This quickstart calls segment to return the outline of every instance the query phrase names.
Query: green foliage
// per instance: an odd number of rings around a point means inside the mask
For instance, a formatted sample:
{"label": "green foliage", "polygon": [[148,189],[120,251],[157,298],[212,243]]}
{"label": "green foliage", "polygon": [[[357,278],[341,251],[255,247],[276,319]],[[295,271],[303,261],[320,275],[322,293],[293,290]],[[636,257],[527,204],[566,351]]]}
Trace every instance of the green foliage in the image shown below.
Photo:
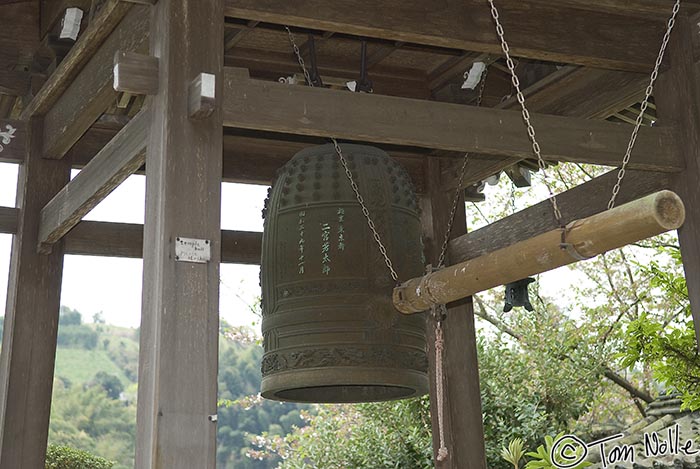
{"label": "green foliage", "polygon": [[[502,447],[516,438],[521,438],[526,446],[533,446],[545,435],[553,431],[562,431],[587,411],[595,393],[597,377],[577,363],[563,358],[563,349],[558,347],[546,348],[533,345],[533,349],[521,349],[504,339],[487,340],[482,337],[478,342],[482,404],[488,465],[493,469],[508,469],[502,458]],[[560,340],[567,343],[554,332],[553,326],[547,326],[547,314],[540,311],[539,318],[532,323],[535,330],[552,330],[549,334],[532,331],[527,336],[542,334],[538,338],[547,342]],[[558,327],[564,336],[568,328],[563,322]],[[568,351],[575,358],[576,351]]]}
{"label": "green foliage", "polygon": [[637,363],[643,363],[650,366],[654,373],[654,377],[665,385],[669,391],[676,391],[680,393],[684,408],[695,410],[700,409],[700,359],[697,349],[695,333],[691,319],[675,327],[664,327],[661,323],[651,320],[647,315],[643,315],[629,325],[627,330],[626,351],[622,354],[624,366],[632,366]]}
{"label": "green foliage", "polygon": [[373,404],[317,406],[317,415],[304,414],[309,426],[296,430],[286,438],[264,434],[258,441],[265,451],[281,456],[284,460],[279,469],[309,469],[322,467],[335,469],[352,468],[390,469],[399,468],[424,469],[433,468],[430,429],[429,400],[425,398]]}
{"label": "green foliage", "polygon": [[[677,313],[664,323],[647,312],[642,313],[639,318],[628,324],[624,341],[625,346],[620,354],[621,364],[626,367],[642,364],[651,368],[655,379],[664,384],[669,391],[676,391],[680,393],[684,408],[692,410],[700,409],[700,357],[698,353],[694,328],[689,305],[686,280],[678,268],[674,270],[661,265],[656,261],[652,261],[646,265],[639,265],[640,269],[648,273],[651,278],[650,283],[652,287],[662,290],[676,307]],[[681,265],[680,250],[672,248],[665,248],[661,250],[670,255],[677,268]]]}
{"label": "green foliage", "polygon": [[[554,462],[560,465],[568,461],[563,459],[559,453],[554,453],[555,461],[552,461],[552,457],[554,442],[561,439],[565,433],[561,433],[555,437],[545,436],[545,445],[539,445],[536,452],[528,452],[527,455],[535,459],[528,462],[524,469],[560,469]],[[565,455],[571,458],[577,458],[581,456],[584,448],[579,445],[581,444],[571,443],[574,450],[573,454],[570,452]],[[583,469],[592,465],[590,462],[584,461],[569,469]],[[559,446],[563,448],[565,446]]]}
{"label": "green foliage", "polygon": [[99,457],[94,456],[87,452],[71,448],[66,446],[50,445],[47,452],[45,469],[112,469],[115,463]]}
{"label": "green foliage", "polygon": [[521,438],[515,438],[509,443],[508,447],[503,446],[502,450],[501,455],[505,461],[513,465],[513,469],[519,469],[521,460],[525,454],[523,448],[524,444]]}

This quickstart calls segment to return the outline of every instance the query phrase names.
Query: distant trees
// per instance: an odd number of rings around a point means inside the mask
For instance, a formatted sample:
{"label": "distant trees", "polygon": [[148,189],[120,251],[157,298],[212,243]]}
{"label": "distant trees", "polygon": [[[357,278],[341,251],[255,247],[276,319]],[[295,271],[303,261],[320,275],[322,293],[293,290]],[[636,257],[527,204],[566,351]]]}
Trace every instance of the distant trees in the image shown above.
{"label": "distant trees", "polygon": [[92,384],[99,386],[107,393],[108,397],[115,400],[120,398],[121,393],[124,391],[124,386],[117,376],[101,371],[96,374]]}
{"label": "distant trees", "polygon": [[221,327],[219,385],[219,397],[217,451],[217,467],[221,469],[274,469],[280,460],[276,455],[263,455],[253,442],[257,436],[264,433],[281,436],[306,424],[300,415],[300,410],[309,407],[263,400],[258,396],[261,380],[260,363],[262,356],[262,347],[253,341],[254,334],[244,328],[232,328],[223,321]]}
{"label": "distant trees", "polygon": [[[58,341],[58,359],[70,360],[71,366],[57,362],[57,368],[60,372],[54,384],[50,433],[50,443],[81,449],[116,462],[113,469],[129,469],[133,466],[136,413],[135,400],[138,363],[138,331],[101,324],[84,324],[80,312],[62,307]],[[217,467],[224,469],[271,469],[277,466],[279,458],[273,455],[262,458],[253,442],[255,436],[263,433],[282,436],[305,424],[299,413],[305,406],[264,401],[258,397],[261,382],[260,363],[262,350],[254,333],[247,328],[235,328],[221,321],[220,350]]]}
{"label": "distant trees", "polygon": [[61,306],[59,316],[59,326],[78,326],[82,324],[82,317],[81,313],[65,306]]}

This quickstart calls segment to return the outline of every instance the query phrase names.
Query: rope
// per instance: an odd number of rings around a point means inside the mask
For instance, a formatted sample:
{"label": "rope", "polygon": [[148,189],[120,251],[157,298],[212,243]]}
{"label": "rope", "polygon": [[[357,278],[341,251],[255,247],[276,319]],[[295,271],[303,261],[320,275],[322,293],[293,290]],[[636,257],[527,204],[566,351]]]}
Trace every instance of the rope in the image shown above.
{"label": "rope", "polygon": [[435,370],[436,392],[436,400],[438,425],[439,445],[437,456],[437,460],[441,462],[447,459],[449,453],[445,444],[444,431],[444,383],[443,368],[444,364],[443,360],[444,342],[444,338],[442,326],[442,319],[438,315],[437,309],[445,309],[443,304],[438,306],[433,306],[433,312],[436,317],[435,342],[435,347],[436,365]]}

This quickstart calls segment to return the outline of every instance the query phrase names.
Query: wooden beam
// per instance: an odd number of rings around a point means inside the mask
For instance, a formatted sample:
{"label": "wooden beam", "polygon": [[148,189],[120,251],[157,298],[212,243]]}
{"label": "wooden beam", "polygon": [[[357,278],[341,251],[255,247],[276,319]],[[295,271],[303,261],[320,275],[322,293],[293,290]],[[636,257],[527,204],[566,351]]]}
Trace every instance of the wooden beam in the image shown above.
{"label": "wooden beam", "polygon": [[[201,120],[190,119],[187,89],[198,74],[207,73],[216,76],[216,96],[222,96],[224,27],[223,16],[223,0],[160,0],[151,8],[153,21],[150,52],[160,60],[159,92],[151,98],[152,118],[146,165],[146,211],[144,233],[143,303],[140,340],[137,427],[135,467],[157,469],[214,469],[216,464],[216,429],[218,356],[221,183],[223,142],[221,101],[209,118]],[[199,263],[186,262],[176,255],[179,237],[192,238],[211,248],[210,256],[202,256]]]}
{"label": "wooden beam", "polygon": [[[528,158],[532,156],[531,147],[519,112],[474,107],[461,105],[306,87],[291,87],[283,84],[245,79],[240,70],[226,69],[224,102],[224,126],[231,127],[345,139],[502,156]],[[630,133],[629,126],[623,124],[544,115],[533,115],[532,120],[536,127],[544,158],[551,160],[615,166],[620,163]],[[672,131],[646,127],[640,131],[637,149],[630,167],[648,170],[677,171],[684,169],[679,156],[673,153],[670,143],[673,139]]]}
{"label": "wooden beam", "polygon": [[[107,222],[81,221],[64,237],[64,254],[91,256],[129,258],[139,259],[143,257],[143,225]],[[262,232],[257,232],[221,230],[221,263],[253,265],[259,265],[261,257]],[[7,234],[15,234],[17,230],[18,208],[0,207],[0,233]]]}
{"label": "wooden beam", "polygon": [[680,154],[684,155],[687,169],[675,177],[673,183],[675,189],[686,203],[687,213],[687,222],[678,232],[689,298],[697,337],[700,349],[700,186],[698,182],[700,178],[700,104],[700,65],[694,61],[693,37],[698,35],[697,24],[690,22],[687,17],[681,17],[677,23],[676,28],[669,44],[668,57],[671,68],[660,77],[655,93],[657,110],[660,118],[660,125],[675,127],[679,132],[679,138],[674,142]]}
{"label": "wooden beam", "polygon": [[61,96],[86,64],[101,46],[128,12],[132,5],[118,0],[107,0],[100,10],[99,14],[94,18],[86,30],[71,49],[69,53],[37,94],[22,112],[21,119],[26,120],[33,115],[44,115]]}
{"label": "wooden beam", "polygon": [[15,208],[5,207],[0,207],[0,233],[7,234],[15,234],[17,231],[18,222],[19,210]]}
{"label": "wooden beam", "polygon": [[[143,258],[143,225],[82,221],[65,237],[65,254],[111,257]],[[221,233],[222,238],[221,249],[221,262],[235,264],[260,265],[262,233],[258,232],[228,231],[224,229]]]}
{"label": "wooden beam", "polygon": [[549,271],[651,238],[681,227],[685,220],[685,207],[679,196],[672,191],[664,190],[568,224],[565,229],[568,249],[563,249],[564,237],[562,229],[558,228],[479,257],[449,266],[406,281],[393,290],[393,304],[403,314],[416,314],[430,309],[432,304],[446,304],[502,285],[506,285]]}
{"label": "wooden beam", "polygon": [[65,162],[48,161],[41,158],[41,121],[33,120],[29,123],[32,143],[25,162],[20,168],[17,195],[17,233],[13,240],[0,365],[0,469],[44,469],[49,426],[63,263],[63,252],[60,245],[49,257],[36,252],[40,210],[69,179],[71,167]]}
{"label": "wooden beam", "polygon": [[114,73],[113,90],[120,92],[124,92],[132,94],[152,95],[157,93],[158,83],[158,62],[157,58],[142,54],[132,52],[118,51],[115,56],[114,63]]}
{"label": "wooden beam", "polygon": [[[496,54],[501,53],[487,2],[445,0],[438,5],[417,0],[399,2],[375,2],[368,0],[343,4],[331,3],[321,0],[307,0],[283,3],[273,0],[226,0],[226,15],[232,17],[349,34]],[[514,55],[536,59],[627,70],[646,71],[652,67],[662,35],[665,17],[639,18],[628,13],[640,8],[640,2],[625,2],[625,9],[615,12],[586,9],[563,8],[557,3],[527,0],[504,0],[498,4],[502,21]],[[597,6],[600,2],[591,1],[591,7]]]}
{"label": "wooden beam", "polygon": [[191,83],[188,89],[188,111],[190,119],[199,120],[205,119],[211,116],[217,107],[216,87],[216,77],[208,73],[200,73]]}
{"label": "wooden beam", "polygon": [[[444,400],[443,409],[445,442],[449,453],[445,461],[437,461],[437,455],[440,443],[439,438],[438,407],[436,382],[435,318],[430,315],[426,317],[428,332],[428,349],[430,380],[430,397],[434,460],[436,469],[486,469],[486,464],[475,328],[474,323],[473,306],[471,298],[448,305],[447,319],[443,322],[444,340],[444,350],[442,359],[444,363]],[[441,189],[441,160],[435,158],[426,160],[426,172],[429,193],[421,198],[422,218],[426,253],[433,265],[437,265],[451,207],[451,197]],[[459,236],[466,232],[466,215],[464,211],[457,211],[452,236]]]}
{"label": "wooden beam", "polygon": [[[451,263],[457,263],[469,260],[558,228],[549,199],[451,241],[449,248]],[[593,215],[605,209],[614,185],[617,180],[617,171],[612,171],[558,195],[557,199],[562,215],[562,220],[564,224]],[[666,173],[639,171],[628,171],[621,191],[617,198],[618,206],[657,191],[670,188],[673,175]]]}
{"label": "wooden beam", "polygon": [[74,179],[67,184],[41,211],[39,234],[39,252],[46,253],[88,213],[103,200],[126,179],[144,164],[148,133],[151,118],[149,110],[143,110],[128,124],[95,156]]}
{"label": "wooden beam", "polygon": [[119,51],[125,52],[139,49],[147,41],[149,25],[148,6],[136,6],[128,13],[98,50],[46,114],[44,134],[44,157],[52,159],[61,159],[68,151],[115,99],[116,93],[113,87],[113,67],[115,54]]}

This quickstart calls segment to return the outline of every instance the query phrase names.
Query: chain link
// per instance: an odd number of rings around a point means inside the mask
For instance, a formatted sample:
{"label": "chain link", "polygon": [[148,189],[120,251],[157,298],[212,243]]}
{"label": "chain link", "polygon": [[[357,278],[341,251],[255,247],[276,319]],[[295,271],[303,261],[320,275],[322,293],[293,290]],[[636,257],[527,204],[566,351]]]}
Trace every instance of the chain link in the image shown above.
{"label": "chain link", "polygon": [[612,195],[607,208],[612,209],[615,205],[617,197],[620,191],[621,187],[631,155],[635,145],[639,131],[643,122],[643,118],[647,109],[650,99],[653,93],[654,88],[670,37],[676,21],[677,16],[680,10],[681,0],[677,0],[673,8],[672,15],[668,22],[666,31],[656,61],[654,69],[651,75],[649,84],[646,89],[645,97],[641,105],[640,111],[637,117],[633,131],[621,166],[618,173],[616,183],[613,189]]}
{"label": "chain link", "polygon": [[537,158],[539,168],[542,173],[544,182],[550,195],[550,201],[558,224],[562,226],[562,215],[552,188],[547,179],[546,164],[541,154],[541,149],[536,137],[535,129],[531,122],[530,114],[525,104],[525,98],[520,86],[520,82],[515,70],[515,65],[510,53],[510,49],[504,35],[504,30],[499,17],[499,13],[495,5],[493,0],[488,0],[491,8],[491,13],[496,25],[496,31],[501,43],[501,47],[506,59],[506,63],[511,75],[512,84],[515,89],[517,94],[517,98],[522,110],[522,116],[527,128],[528,135],[532,144],[532,149]]}
{"label": "chain link", "polygon": [[[455,218],[463,188],[463,184],[466,173],[466,169],[470,158],[470,153],[466,153],[462,165],[460,175],[454,197],[450,214],[443,241],[437,266],[438,269],[444,267],[446,256]],[[488,69],[487,67],[481,78],[481,81],[476,106],[480,107],[482,103],[486,80],[488,73]]]}
{"label": "chain link", "polygon": [[[358,202],[376,243],[393,280],[398,283],[398,275],[395,270],[392,262],[378,232],[362,196],[338,141],[334,138],[330,138],[336,152]],[[302,55],[297,43],[294,35],[289,27],[285,26],[291,44],[299,64],[302,69],[307,84],[310,88],[314,86]]]}

